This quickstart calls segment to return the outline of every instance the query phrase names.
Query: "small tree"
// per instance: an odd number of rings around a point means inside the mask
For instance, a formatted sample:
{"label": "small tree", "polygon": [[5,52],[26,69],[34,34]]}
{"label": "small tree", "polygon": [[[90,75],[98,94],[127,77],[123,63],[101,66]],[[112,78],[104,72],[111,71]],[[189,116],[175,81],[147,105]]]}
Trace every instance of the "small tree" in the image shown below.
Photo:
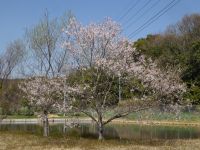
{"label": "small tree", "polygon": [[[176,74],[170,71],[166,72],[161,71],[156,65],[156,64],[149,59],[148,60],[131,46],[128,41],[122,37],[120,28],[116,23],[109,19],[105,20],[103,23],[95,24],[91,24],[85,27],[80,24],[73,18],[65,32],[68,40],[63,44],[70,52],[74,63],[74,67],[77,67],[75,72],[69,80],[69,86],[67,90],[72,100],[71,105],[72,103],[73,108],[87,115],[97,124],[99,131],[99,139],[103,140],[103,134],[104,126],[113,120],[127,115],[132,112],[136,112],[153,106],[152,97],[143,92],[141,99],[134,98],[123,102],[119,102],[117,92],[112,90],[117,77],[121,76],[127,79],[134,78],[138,79],[142,83],[143,87],[148,88],[151,94],[158,100],[162,97],[173,99],[175,102],[179,102],[185,89],[184,85]],[[113,110],[115,114],[105,121],[105,113],[109,110]],[[130,88],[130,91],[134,91],[134,86]],[[78,78],[74,77],[78,74]]]}
{"label": "small tree", "polygon": [[43,118],[44,136],[48,136],[49,134],[49,129],[48,114],[52,109],[59,108],[62,103],[63,92],[61,90],[61,86],[63,85],[61,80],[57,78],[49,79],[45,77],[33,77],[35,78],[25,79],[19,86],[19,88],[22,90],[23,94],[30,104],[32,106],[36,109],[34,110],[41,112],[42,110]]}

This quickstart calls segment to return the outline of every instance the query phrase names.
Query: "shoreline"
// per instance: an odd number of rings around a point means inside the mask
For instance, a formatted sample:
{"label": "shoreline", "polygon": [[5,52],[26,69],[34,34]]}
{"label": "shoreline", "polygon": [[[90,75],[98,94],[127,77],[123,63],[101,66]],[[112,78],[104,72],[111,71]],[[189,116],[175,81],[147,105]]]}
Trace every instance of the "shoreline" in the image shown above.
{"label": "shoreline", "polygon": [[[200,122],[195,122],[177,121],[170,121],[162,120],[164,121],[150,120],[134,120],[120,119],[116,119],[109,123],[125,124],[130,124],[147,125],[166,125],[171,126],[169,125],[179,126],[177,125],[186,126],[200,126]],[[49,122],[50,124],[59,123],[65,123],[65,122],[69,123],[73,122],[88,123],[95,123],[89,118],[65,118],[49,118]],[[25,118],[23,119],[5,119],[0,122],[0,124],[18,124],[22,123],[33,124],[38,124],[42,123],[42,120],[37,118],[33,118],[29,119]]]}

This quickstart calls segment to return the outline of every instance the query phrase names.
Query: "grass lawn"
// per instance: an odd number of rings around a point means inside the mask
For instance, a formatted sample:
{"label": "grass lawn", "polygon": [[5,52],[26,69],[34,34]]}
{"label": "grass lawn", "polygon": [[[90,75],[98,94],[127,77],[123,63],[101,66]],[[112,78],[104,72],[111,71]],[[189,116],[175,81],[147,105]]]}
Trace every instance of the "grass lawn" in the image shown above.
{"label": "grass lawn", "polygon": [[143,111],[145,112],[137,113],[133,113],[126,117],[128,119],[132,120],[136,119],[149,120],[147,119],[151,120],[162,121],[185,121],[200,122],[200,113],[198,112],[190,112],[192,113],[187,112],[183,112],[178,115],[178,118],[180,119],[177,120],[177,116],[175,114],[171,113],[163,113],[157,112],[159,113],[153,112],[154,113],[147,111]]}
{"label": "grass lawn", "polygon": [[36,116],[32,116],[20,115],[8,115],[6,119],[27,119],[38,118]]}
{"label": "grass lawn", "polygon": [[[87,116],[83,114],[78,114],[77,112],[77,115],[67,114],[66,117],[62,116],[64,115],[50,114],[49,115],[48,114],[49,118],[67,118],[76,117],[83,118],[87,117]],[[33,115],[32,116],[22,115],[9,115],[8,114],[7,119],[28,119],[37,118],[37,116]]]}
{"label": "grass lawn", "polygon": [[106,140],[101,142],[97,140],[93,139],[76,138],[76,137],[72,138],[66,137],[58,137],[60,138],[51,137],[45,138],[45,137],[28,134],[22,133],[18,133],[0,132],[0,149],[3,150],[57,150],[65,150],[63,149],[70,150],[130,150],[134,149],[141,150],[167,150],[172,149],[187,150],[199,150],[200,148],[200,140],[178,140],[156,141],[140,141],[136,142],[132,141],[124,141],[110,140]]}

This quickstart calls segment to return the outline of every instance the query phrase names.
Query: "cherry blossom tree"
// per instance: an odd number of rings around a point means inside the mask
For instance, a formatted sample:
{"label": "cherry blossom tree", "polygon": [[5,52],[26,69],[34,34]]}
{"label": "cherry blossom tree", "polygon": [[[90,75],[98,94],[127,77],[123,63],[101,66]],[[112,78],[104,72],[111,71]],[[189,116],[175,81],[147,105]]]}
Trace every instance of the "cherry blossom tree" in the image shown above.
{"label": "cherry blossom tree", "polygon": [[31,28],[28,29],[26,33],[26,38],[30,49],[27,53],[27,60],[23,62],[24,67],[21,67],[21,72],[23,73],[23,77],[33,77],[24,80],[20,85],[20,89],[22,90],[30,104],[38,110],[42,111],[43,115],[44,127],[44,135],[48,137],[48,114],[51,109],[57,108],[61,111],[63,111],[63,101],[59,100],[65,96],[62,90],[62,86],[65,78],[58,78],[66,74],[69,68],[67,67],[68,57],[67,50],[63,47],[60,46],[62,41],[62,27],[68,27],[68,19],[73,15],[70,13],[66,13],[64,18],[60,18],[50,19],[48,12],[46,12],[40,22]]}
{"label": "cherry blossom tree", "polygon": [[60,109],[62,106],[63,93],[62,89],[63,83],[63,79],[59,78],[52,78],[50,79],[46,77],[35,77],[27,79],[26,79],[22,82],[19,85],[19,87],[22,91],[24,96],[28,101],[30,105],[34,107],[36,111],[42,112],[43,116],[43,118],[44,136],[48,136],[49,134],[49,128],[48,113],[53,109]]}
{"label": "cherry blossom tree", "polygon": [[[128,115],[128,114],[149,108],[158,103],[161,98],[169,99],[175,102],[180,102],[185,91],[185,87],[178,75],[174,72],[160,70],[152,60],[146,58],[133,48],[129,41],[122,36],[120,26],[115,22],[110,19],[106,19],[102,23],[92,24],[85,26],[81,25],[75,18],[71,18],[68,28],[64,29],[66,36],[66,42],[63,43],[63,47],[69,50],[72,57],[70,61],[73,61],[74,69],[75,70],[68,79],[68,92],[73,108],[87,115],[97,124],[99,131],[99,140],[103,139],[103,134],[104,126],[113,120]],[[137,78],[142,84],[146,88],[150,91],[151,95],[144,93],[140,99],[134,97],[129,100],[124,100],[123,102],[119,102],[117,92],[112,92],[114,82],[118,76],[124,77],[128,80],[132,78]],[[114,112],[113,116],[105,120],[105,112],[112,109]],[[129,90],[134,92],[134,86]],[[77,74],[79,78],[76,78]],[[152,101],[156,99],[156,102]]]}

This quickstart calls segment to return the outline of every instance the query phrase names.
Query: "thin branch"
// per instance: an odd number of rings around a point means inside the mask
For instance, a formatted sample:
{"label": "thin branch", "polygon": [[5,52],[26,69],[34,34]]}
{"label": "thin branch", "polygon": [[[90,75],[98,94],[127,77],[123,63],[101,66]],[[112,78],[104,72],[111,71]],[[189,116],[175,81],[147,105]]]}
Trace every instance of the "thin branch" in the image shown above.
{"label": "thin branch", "polygon": [[130,114],[130,113],[137,112],[148,109],[154,107],[152,106],[146,106],[148,107],[143,107],[135,109],[129,110],[125,112],[119,113],[110,118],[102,124],[105,125],[112,121],[113,120],[119,118],[124,117]]}
{"label": "thin branch", "polygon": [[99,122],[92,116],[92,115],[87,112],[81,110],[81,112],[88,116],[89,117],[94,121],[97,123]]}

